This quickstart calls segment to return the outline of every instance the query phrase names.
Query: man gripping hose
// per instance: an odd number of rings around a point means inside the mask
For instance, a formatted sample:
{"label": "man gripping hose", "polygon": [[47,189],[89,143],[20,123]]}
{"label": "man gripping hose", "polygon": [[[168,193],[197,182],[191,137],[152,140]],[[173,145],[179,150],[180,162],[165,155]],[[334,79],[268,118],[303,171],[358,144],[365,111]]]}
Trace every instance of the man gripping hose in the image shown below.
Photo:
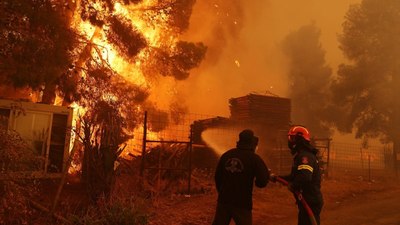
{"label": "man gripping hose", "polygon": [[215,182],[218,193],[218,200],[213,225],[229,225],[232,218],[237,225],[252,225],[252,198],[253,184],[260,188],[266,187],[270,176],[268,168],[262,159],[255,152],[258,142],[258,137],[254,136],[254,131],[247,129],[241,132],[236,147],[226,152],[221,156],[216,169],[215,178]]}
{"label": "man gripping hose", "polygon": [[[303,126],[298,125],[290,127],[288,134],[288,146],[293,156],[293,162],[290,175],[280,177],[279,179],[284,179],[287,183],[289,190],[295,194],[298,208],[298,225],[320,225],[320,215],[323,204],[323,199],[321,191],[321,174],[319,164],[317,157],[317,150],[310,143],[310,132]],[[277,178],[276,175],[271,175],[271,180],[276,182]]]}

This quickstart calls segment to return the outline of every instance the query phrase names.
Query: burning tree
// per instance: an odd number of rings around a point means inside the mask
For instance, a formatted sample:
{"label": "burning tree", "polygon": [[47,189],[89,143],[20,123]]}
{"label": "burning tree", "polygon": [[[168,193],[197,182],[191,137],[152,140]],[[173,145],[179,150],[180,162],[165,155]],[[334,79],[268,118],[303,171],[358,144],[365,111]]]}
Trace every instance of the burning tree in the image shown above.
{"label": "burning tree", "polygon": [[195,1],[180,0],[162,1],[152,0],[91,1],[85,0],[60,3],[52,0],[36,0],[10,1],[1,1],[0,6],[3,12],[1,27],[1,79],[14,87],[29,87],[34,90],[43,91],[44,96],[42,100],[48,103],[54,103],[56,95],[62,99],[64,106],[83,98],[78,86],[81,80],[87,78],[92,71],[101,68],[110,70],[110,75],[118,75],[130,85],[136,85],[138,89],[150,89],[148,79],[160,76],[171,76],[181,80],[188,77],[191,69],[197,67],[205,56],[206,48],[202,43],[195,43],[179,40],[179,36],[188,28],[190,15]]}
{"label": "burning tree", "polygon": [[[85,176],[89,189],[95,189],[105,194],[109,194],[113,176],[114,162],[123,149],[119,146],[130,137],[129,131],[134,129],[142,106],[153,104],[146,102],[149,95],[149,85],[146,79],[155,79],[159,76],[171,76],[179,80],[187,78],[191,69],[197,67],[205,55],[205,46],[200,43],[192,43],[178,40],[179,33],[185,31],[194,1],[176,1],[167,2],[159,1],[134,2],[90,1],[84,1],[75,4],[76,10],[75,20],[80,21],[93,29],[83,50],[77,62],[66,80],[70,79],[74,80],[81,79],[86,81],[75,87],[80,96],[68,95],[68,93],[76,93],[76,91],[64,92],[64,100],[77,101],[84,106],[88,106],[89,111],[85,118],[84,137],[85,151],[84,164]],[[97,162],[101,162],[95,168],[103,168],[103,172],[96,181],[92,175],[97,174],[93,166]],[[100,185],[95,184],[100,179]]]}
{"label": "burning tree", "polygon": [[120,147],[129,137],[124,130],[125,124],[122,117],[117,111],[117,106],[112,104],[114,102],[100,101],[96,105],[92,110],[87,112],[85,116],[81,120],[82,130],[83,136],[79,136],[84,146],[84,155],[82,165],[82,177],[87,189],[88,194],[93,200],[97,200],[101,196],[108,198],[112,190],[115,177],[114,176],[114,163],[124,149],[124,147]]}
{"label": "burning tree", "polygon": [[340,65],[337,78],[332,86],[334,97],[335,114],[340,115],[334,122],[340,131],[350,132],[354,129],[358,138],[365,137],[379,137],[384,142],[394,141],[394,150],[398,152],[400,141],[400,106],[398,86],[400,85],[400,26],[400,2],[395,0],[363,0],[360,4],[356,4],[350,7],[343,25],[343,33],[340,37],[340,47],[351,63]]}
{"label": "burning tree", "polygon": [[[132,130],[136,127],[139,116],[146,106],[156,106],[149,99],[152,93],[153,81],[167,76],[179,80],[187,79],[192,69],[198,66],[205,56],[206,48],[202,43],[195,43],[179,39],[181,34],[189,27],[189,20],[195,0],[171,0],[167,1],[153,0],[80,0],[76,1],[32,0],[23,0],[19,1],[5,0],[0,3],[1,16],[0,51],[0,78],[2,82],[14,87],[27,87],[42,94],[41,102],[68,105],[74,103],[88,113],[83,117],[81,138],[85,146],[86,159],[94,159],[85,161],[104,169],[104,174],[109,174],[114,161],[122,149],[121,145],[132,135]],[[89,169],[86,173],[91,173]]]}
{"label": "burning tree", "polygon": [[78,46],[78,41],[77,36],[73,29],[70,25],[67,17],[65,17],[66,10],[63,4],[48,0],[15,1],[9,0],[5,0],[0,2],[0,39],[0,78],[3,85],[8,85],[17,88],[29,87],[34,90],[44,90],[43,101],[50,102],[55,94],[55,90],[60,81],[61,76],[65,73],[73,62],[74,56],[74,51]]}

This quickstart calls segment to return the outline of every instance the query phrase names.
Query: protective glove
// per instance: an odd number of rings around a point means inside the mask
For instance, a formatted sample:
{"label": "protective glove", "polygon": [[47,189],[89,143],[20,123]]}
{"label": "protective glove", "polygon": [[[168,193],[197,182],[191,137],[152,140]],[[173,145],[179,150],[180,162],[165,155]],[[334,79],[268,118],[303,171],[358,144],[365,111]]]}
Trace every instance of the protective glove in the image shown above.
{"label": "protective glove", "polygon": [[278,180],[277,179],[278,176],[272,173],[271,172],[269,179],[269,180],[274,183]]}

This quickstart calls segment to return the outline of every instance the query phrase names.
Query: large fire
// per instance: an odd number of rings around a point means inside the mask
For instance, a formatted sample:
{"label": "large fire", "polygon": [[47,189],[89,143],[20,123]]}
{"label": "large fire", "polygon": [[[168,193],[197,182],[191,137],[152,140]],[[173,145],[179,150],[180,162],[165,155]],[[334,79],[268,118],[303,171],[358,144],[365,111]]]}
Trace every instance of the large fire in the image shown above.
{"label": "large fire", "polygon": [[[134,63],[127,62],[109,42],[108,44],[105,31],[110,28],[106,26],[102,29],[100,29],[88,21],[84,21],[78,14],[75,14],[73,23],[76,29],[95,45],[102,46],[104,49],[101,55],[104,59],[106,59],[113,69],[123,76],[128,80],[136,84],[143,85],[148,84],[140,69],[140,62],[146,56],[143,53],[139,55]],[[154,44],[158,42],[156,38],[160,32],[160,27],[155,27],[151,30],[146,27],[143,21],[140,20],[137,16],[131,15],[128,8],[116,2],[115,6],[115,15],[119,15],[130,18],[137,28],[141,30],[145,37],[147,38],[148,42]],[[96,52],[92,52],[92,54],[96,54]],[[100,8],[96,10],[102,10]],[[79,4],[79,1],[76,3]],[[95,51],[94,49],[91,51]]]}
{"label": "large fire", "polygon": [[[94,59],[98,64],[105,64],[123,78],[123,82],[148,90],[149,95],[146,100],[136,107],[135,112],[143,114],[147,104],[152,109],[169,111],[177,95],[175,87],[177,80],[184,79],[190,69],[196,67],[204,56],[205,46],[186,42],[180,42],[179,37],[185,27],[175,27],[171,25],[171,21],[178,24],[186,24],[172,16],[178,12],[183,14],[179,19],[188,20],[184,15],[191,11],[194,1],[182,1],[176,0],[167,2],[155,0],[112,2],[77,0],[74,4],[71,23],[74,29],[88,41],[84,51],[88,49],[91,56],[85,56],[81,55],[77,66],[85,67],[85,57]],[[128,50],[120,48],[115,44],[115,40],[124,40],[118,32],[127,24],[138,36],[143,36],[143,41],[147,46],[138,47],[138,52],[133,53]],[[84,106],[74,103],[74,106],[81,116],[87,110]],[[158,140],[157,133],[150,130],[146,132],[150,139]],[[118,96],[103,91],[102,98],[113,98],[118,100]],[[135,127],[133,133],[142,134],[142,127]],[[136,137],[131,145],[140,146],[140,140]],[[88,75],[82,70],[79,76],[84,77]],[[201,50],[197,57],[196,48]],[[118,28],[114,28],[118,25],[122,25]],[[127,52],[130,57],[126,58]],[[110,41],[111,34],[113,39]],[[134,42],[138,40],[130,40]]]}
{"label": "large fire", "polygon": [[[183,33],[188,30],[190,17],[195,0],[71,0],[64,1],[44,0],[15,1],[8,0],[0,5],[5,18],[11,18],[3,24],[1,58],[3,86],[0,91],[8,94],[3,96],[15,99],[23,98],[35,102],[73,107],[75,112],[73,123],[75,137],[79,139],[87,152],[101,152],[96,150],[107,148],[116,155],[121,155],[121,147],[134,137],[137,146],[141,145],[144,112],[160,113],[163,125],[149,123],[147,137],[152,140],[161,139],[160,132],[168,126],[170,121],[175,122],[179,111],[188,111],[179,97],[177,85],[180,81],[188,78],[192,69],[198,67],[204,58],[207,48],[203,43],[194,43],[184,39]],[[19,93],[7,91],[13,88],[19,89]],[[141,148],[130,149],[136,151]]]}

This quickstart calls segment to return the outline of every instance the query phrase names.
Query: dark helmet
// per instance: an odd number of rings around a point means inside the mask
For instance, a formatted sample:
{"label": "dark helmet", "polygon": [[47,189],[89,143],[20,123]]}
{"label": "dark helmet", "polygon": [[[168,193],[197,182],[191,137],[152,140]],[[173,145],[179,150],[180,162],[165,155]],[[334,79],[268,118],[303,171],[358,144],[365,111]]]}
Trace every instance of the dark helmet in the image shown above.
{"label": "dark helmet", "polygon": [[306,127],[299,125],[295,125],[290,128],[288,132],[288,145],[291,150],[294,150],[295,146],[301,143],[306,144],[304,143],[309,143],[311,139],[309,138],[311,137],[310,133]]}
{"label": "dark helmet", "polygon": [[237,143],[237,147],[240,148],[240,147],[249,148],[255,149],[258,144],[258,137],[254,135],[254,133],[253,131],[249,129],[244,129],[246,130],[241,131],[239,135],[239,140]]}

